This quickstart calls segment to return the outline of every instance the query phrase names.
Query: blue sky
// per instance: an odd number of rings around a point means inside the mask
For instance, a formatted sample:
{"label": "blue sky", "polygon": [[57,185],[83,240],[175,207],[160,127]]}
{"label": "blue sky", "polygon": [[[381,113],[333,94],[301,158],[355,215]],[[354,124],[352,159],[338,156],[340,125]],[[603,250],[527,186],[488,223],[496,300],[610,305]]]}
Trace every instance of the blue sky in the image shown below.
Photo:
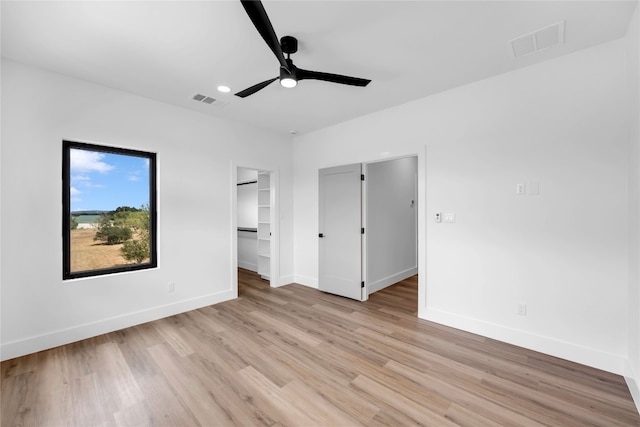
{"label": "blue sky", "polygon": [[139,207],[149,203],[149,163],[148,159],[138,157],[84,150],[70,149],[71,200],[71,211],[86,210],[102,210],[109,211],[121,206]]}

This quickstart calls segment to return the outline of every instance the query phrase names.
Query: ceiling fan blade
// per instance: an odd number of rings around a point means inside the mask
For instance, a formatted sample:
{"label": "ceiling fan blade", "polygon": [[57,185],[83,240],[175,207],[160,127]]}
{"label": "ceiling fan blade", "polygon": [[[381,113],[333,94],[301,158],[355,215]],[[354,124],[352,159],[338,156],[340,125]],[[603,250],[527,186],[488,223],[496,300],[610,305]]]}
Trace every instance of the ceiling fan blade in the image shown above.
{"label": "ceiling fan blade", "polygon": [[281,67],[283,67],[289,72],[289,67],[286,61],[278,38],[275,32],[268,16],[260,0],[240,0],[249,17],[260,34],[277,58],[280,63]]}
{"label": "ceiling fan blade", "polygon": [[364,87],[368,85],[371,81],[371,80],[347,76],[335,74],[313,71],[305,70],[298,68],[297,71],[297,76],[298,80],[311,79],[315,80],[319,80],[342,84],[349,85]]}
{"label": "ceiling fan blade", "polygon": [[235,95],[239,97],[244,98],[255,93],[256,92],[264,88],[279,78],[277,76],[276,78],[270,79],[266,81],[262,82],[250,87],[235,94]]}

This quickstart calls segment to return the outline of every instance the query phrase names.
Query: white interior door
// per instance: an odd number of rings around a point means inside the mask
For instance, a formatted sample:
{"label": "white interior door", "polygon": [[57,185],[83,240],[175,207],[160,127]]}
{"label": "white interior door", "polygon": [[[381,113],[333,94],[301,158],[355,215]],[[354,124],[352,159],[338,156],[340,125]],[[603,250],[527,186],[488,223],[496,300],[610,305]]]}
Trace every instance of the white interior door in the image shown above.
{"label": "white interior door", "polygon": [[362,275],[361,212],[361,164],[355,164],[323,169],[319,170],[319,280],[318,287],[322,291],[362,301],[361,282]]}

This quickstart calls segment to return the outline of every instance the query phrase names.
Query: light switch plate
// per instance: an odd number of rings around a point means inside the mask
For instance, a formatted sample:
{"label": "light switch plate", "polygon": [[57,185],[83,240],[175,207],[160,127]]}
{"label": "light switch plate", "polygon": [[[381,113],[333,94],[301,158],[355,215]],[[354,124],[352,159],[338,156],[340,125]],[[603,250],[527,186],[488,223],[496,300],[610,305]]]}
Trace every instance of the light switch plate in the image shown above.
{"label": "light switch plate", "polygon": [[520,183],[516,184],[516,194],[519,195],[525,195],[526,193],[526,184],[524,183]]}
{"label": "light switch plate", "polygon": [[443,221],[446,223],[455,223],[456,221],[456,217],[455,213],[444,213],[443,216]]}
{"label": "light switch plate", "polygon": [[539,182],[537,181],[533,181],[531,182],[527,182],[526,187],[526,191],[527,195],[539,195],[540,193]]}

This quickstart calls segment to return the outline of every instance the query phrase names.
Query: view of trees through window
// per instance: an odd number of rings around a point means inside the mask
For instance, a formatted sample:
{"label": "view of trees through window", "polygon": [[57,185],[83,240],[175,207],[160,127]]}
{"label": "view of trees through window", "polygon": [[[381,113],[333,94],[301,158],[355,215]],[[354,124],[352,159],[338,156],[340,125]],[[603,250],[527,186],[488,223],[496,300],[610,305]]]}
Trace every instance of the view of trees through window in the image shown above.
{"label": "view of trees through window", "polygon": [[155,154],[65,141],[64,148],[64,234],[64,273],[65,278],[80,277],[155,267]]}

